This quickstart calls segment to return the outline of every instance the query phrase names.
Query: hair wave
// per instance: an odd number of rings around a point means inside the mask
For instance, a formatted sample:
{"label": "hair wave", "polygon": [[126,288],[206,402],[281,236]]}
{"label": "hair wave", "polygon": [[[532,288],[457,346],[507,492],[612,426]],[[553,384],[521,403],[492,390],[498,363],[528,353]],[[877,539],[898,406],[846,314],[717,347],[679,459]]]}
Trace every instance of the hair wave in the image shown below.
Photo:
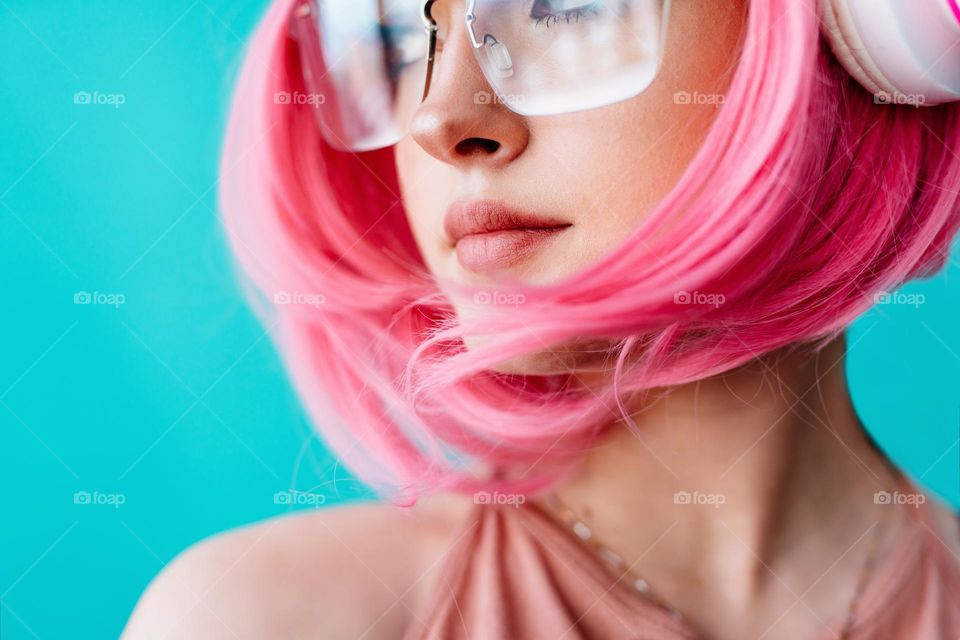
{"label": "hair wave", "polygon": [[[628,404],[650,389],[690,382],[727,371],[774,349],[797,343],[819,350],[873,304],[875,295],[941,270],[960,223],[960,157],[960,108],[879,105],[843,71],[820,36],[815,0],[751,0],[741,56],[722,105],[704,143],[675,187],[616,250],[562,282],[533,287],[514,282],[497,290],[524,295],[524,304],[484,304],[492,312],[461,320],[424,265],[406,221],[391,149],[355,155],[334,151],[321,138],[309,107],[275,99],[278,93],[304,91],[298,54],[286,31],[294,0],[275,0],[251,41],[235,90],[223,154],[219,197],[230,245],[312,420],[334,452],[358,477],[398,504],[412,504],[419,496],[443,490],[539,491],[559,478],[615,420],[630,425]],[[605,340],[612,371],[608,388],[588,393],[570,384],[570,375],[505,375],[489,370],[495,362],[573,338]],[[724,303],[676,304],[678,292],[721,292]],[[466,350],[461,337],[472,332],[494,336],[487,344]],[[465,287],[456,296],[480,293]]]}

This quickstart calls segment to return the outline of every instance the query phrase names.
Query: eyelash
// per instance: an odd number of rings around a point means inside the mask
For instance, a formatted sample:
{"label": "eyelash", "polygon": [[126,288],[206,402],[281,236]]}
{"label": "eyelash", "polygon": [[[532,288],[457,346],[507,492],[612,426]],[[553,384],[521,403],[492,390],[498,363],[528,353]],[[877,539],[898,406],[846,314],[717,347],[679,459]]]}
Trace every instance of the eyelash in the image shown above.
{"label": "eyelash", "polygon": [[579,23],[580,18],[587,16],[588,14],[597,15],[597,8],[593,7],[579,8],[548,14],[536,18],[536,26],[543,24],[546,28],[550,28],[551,24],[556,25],[562,21],[568,25],[572,20]]}

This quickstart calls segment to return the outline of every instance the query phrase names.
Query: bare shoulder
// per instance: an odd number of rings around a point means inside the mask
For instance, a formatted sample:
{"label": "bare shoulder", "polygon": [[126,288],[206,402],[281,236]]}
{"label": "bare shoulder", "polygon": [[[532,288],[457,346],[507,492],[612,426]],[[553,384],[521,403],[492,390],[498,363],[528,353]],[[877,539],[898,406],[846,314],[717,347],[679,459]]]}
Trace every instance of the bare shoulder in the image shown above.
{"label": "bare shoulder", "polygon": [[452,546],[472,501],[464,496],[440,495],[421,499],[416,506],[404,509],[381,503],[361,503],[280,516],[215,535],[184,550],[155,577],[141,597],[122,635],[122,640],[142,640],[171,637],[203,640],[262,638],[400,638],[422,607],[436,578],[446,551]]}
{"label": "bare shoulder", "polygon": [[957,510],[933,493],[929,491],[923,491],[933,525],[934,532],[941,542],[950,552],[954,557],[959,568],[960,566],[960,515]]}

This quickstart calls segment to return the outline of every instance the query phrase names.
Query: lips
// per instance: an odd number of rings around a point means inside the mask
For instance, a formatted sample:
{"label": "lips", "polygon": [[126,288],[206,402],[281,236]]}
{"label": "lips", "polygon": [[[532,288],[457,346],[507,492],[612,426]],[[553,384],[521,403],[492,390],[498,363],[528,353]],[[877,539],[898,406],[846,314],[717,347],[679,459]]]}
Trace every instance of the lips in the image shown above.
{"label": "lips", "polygon": [[444,219],[444,230],[456,250],[458,260],[463,267],[472,271],[485,272],[506,268],[526,257],[539,246],[558,235],[572,224],[556,218],[541,216],[508,207],[500,202],[492,200],[476,200],[455,203],[450,207]]}

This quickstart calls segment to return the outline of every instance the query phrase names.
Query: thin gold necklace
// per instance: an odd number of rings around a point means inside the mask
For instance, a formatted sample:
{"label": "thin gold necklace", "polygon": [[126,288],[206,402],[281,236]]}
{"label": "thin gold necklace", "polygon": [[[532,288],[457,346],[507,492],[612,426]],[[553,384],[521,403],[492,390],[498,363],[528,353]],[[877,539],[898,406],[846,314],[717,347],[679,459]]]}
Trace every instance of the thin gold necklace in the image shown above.
{"label": "thin gold necklace", "polygon": [[[688,625],[693,628],[692,623],[677,609],[671,605],[655,591],[647,581],[639,575],[615,552],[597,538],[592,528],[558,497],[552,490],[545,495],[546,503],[554,514],[571,530],[575,537],[609,566],[618,577],[618,581],[626,581],[632,589],[656,606],[665,611],[674,619]],[[863,592],[878,564],[878,557],[880,533],[886,526],[893,508],[885,508],[871,538],[869,551],[860,570],[853,597],[850,602],[845,615],[842,629],[839,636],[841,640],[847,640],[856,617],[856,610]]]}

